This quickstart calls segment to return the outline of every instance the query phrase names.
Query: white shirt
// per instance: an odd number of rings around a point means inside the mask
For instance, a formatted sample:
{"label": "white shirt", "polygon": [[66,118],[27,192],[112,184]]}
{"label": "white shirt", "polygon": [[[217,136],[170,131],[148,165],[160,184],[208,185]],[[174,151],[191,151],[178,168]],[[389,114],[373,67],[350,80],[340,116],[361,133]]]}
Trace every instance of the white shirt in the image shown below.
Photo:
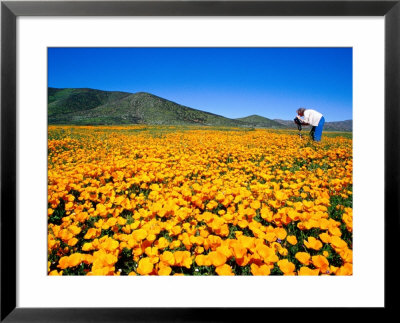
{"label": "white shirt", "polygon": [[319,122],[323,115],[320,113],[314,110],[310,109],[306,109],[304,112],[304,122],[309,124],[312,126],[318,126]]}

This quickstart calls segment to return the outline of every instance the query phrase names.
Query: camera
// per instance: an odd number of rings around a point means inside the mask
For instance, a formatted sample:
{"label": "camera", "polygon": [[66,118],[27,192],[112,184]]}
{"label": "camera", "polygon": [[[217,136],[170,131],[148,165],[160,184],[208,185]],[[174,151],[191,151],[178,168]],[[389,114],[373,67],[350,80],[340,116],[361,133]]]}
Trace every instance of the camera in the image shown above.
{"label": "camera", "polygon": [[296,124],[299,131],[303,130],[302,129],[302,121],[297,117],[294,118],[294,123]]}

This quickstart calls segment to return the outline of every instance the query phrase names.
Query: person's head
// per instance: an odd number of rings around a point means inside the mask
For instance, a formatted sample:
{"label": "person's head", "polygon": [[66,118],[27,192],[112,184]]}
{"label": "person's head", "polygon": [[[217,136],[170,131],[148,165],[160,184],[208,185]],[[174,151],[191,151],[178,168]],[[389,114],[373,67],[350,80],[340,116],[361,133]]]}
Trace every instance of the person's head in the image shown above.
{"label": "person's head", "polygon": [[305,108],[300,108],[298,109],[297,110],[297,114],[300,116],[304,116],[304,114]]}

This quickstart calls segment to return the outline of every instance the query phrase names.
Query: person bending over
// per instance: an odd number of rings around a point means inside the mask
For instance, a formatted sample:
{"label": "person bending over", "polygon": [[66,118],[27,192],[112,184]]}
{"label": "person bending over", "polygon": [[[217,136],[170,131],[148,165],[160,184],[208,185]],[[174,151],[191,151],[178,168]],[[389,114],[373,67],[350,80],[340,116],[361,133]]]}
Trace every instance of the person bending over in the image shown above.
{"label": "person bending over", "polygon": [[321,141],[322,134],[323,128],[325,121],[324,116],[319,112],[311,109],[299,108],[297,111],[298,117],[303,125],[310,125],[312,128],[310,132],[311,136],[314,141]]}

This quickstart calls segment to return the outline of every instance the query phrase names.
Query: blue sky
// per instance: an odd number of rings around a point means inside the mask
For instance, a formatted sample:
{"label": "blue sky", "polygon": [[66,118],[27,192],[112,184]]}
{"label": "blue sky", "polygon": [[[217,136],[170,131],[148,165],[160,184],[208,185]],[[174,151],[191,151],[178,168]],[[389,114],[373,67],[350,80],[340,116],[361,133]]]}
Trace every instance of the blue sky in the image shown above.
{"label": "blue sky", "polygon": [[48,86],[60,88],[89,88],[112,91],[147,92],[190,107],[232,118],[237,118],[255,114],[272,119],[293,119],[299,107],[314,109],[324,114],[326,121],[338,121],[352,119],[352,48],[347,48],[48,48]]}

